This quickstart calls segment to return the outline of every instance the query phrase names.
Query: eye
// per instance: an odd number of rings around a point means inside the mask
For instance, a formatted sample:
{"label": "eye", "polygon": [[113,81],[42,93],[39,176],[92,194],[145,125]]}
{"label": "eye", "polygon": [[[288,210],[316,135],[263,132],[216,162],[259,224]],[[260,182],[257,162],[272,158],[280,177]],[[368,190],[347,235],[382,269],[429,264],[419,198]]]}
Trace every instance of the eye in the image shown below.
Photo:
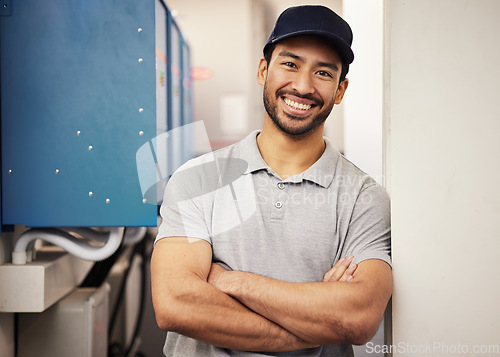
{"label": "eye", "polygon": [[293,68],[297,68],[296,67],[295,63],[291,62],[284,62],[283,65],[287,67]]}
{"label": "eye", "polygon": [[329,72],[322,70],[321,70],[317,72],[317,74],[323,77],[328,77],[333,78],[333,77]]}

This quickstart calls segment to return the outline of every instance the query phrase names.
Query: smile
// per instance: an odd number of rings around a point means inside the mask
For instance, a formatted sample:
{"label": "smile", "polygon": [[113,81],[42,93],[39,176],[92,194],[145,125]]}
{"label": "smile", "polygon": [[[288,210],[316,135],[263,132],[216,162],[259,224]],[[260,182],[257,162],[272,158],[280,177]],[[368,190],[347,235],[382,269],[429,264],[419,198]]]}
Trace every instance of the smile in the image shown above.
{"label": "smile", "polygon": [[295,109],[307,111],[308,110],[312,107],[310,104],[306,104],[298,103],[287,98],[285,98],[284,101],[287,105]]}

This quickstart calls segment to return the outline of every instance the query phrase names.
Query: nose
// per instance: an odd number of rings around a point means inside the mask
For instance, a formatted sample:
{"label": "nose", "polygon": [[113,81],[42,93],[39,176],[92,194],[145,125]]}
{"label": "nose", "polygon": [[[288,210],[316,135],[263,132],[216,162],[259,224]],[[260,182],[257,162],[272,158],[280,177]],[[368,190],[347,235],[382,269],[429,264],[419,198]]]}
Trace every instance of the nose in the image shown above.
{"label": "nose", "polygon": [[310,74],[305,71],[302,71],[297,73],[292,83],[292,86],[298,93],[303,94],[310,94],[314,92],[315,91],[313,83],[313,79]]}

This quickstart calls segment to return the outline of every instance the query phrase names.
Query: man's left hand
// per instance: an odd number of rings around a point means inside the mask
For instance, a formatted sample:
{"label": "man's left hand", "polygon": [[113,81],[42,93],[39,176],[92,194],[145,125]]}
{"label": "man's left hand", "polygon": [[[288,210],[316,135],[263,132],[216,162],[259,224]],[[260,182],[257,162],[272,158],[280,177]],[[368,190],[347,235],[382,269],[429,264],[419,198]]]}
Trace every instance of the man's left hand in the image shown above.
{"label": "man's left hand", "polygon": [[341,258],[324,276],[323,282],[335,282],[340,281],[345,282],[349,282],[353,280],[353,275],[358,265],[353,262],[354,256],[350,255],[345,258]]}

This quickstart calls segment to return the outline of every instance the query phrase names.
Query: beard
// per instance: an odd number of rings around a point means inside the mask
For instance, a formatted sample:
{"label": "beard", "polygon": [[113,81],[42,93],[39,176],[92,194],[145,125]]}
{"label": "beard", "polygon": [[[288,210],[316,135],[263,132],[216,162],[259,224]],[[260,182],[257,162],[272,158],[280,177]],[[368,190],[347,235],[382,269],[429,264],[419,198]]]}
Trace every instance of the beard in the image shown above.
{"label": "beard", "polygon": [[[306,122],[307,118],[299,117],[284,113],[283,115],[292,120],[290,121],[279,119],[277,111],[277,104],[271,101],[272,94],[265,83],[263,97],[265,110],[277,128],[284,133],[294,137],[305,136],[314,131],[323,124],[329,115],[333,107],[333,103],[323,110],[310,120]],[[276,101],[280,100],[283,95],[288,93],[301,98],[311,100],[315,102],[317,106],[321,107],[325,104],[322,100],[311,95],[303,95],[293,92],[288,92],[282,89],[277,91],[276,96]],[[304,121],[303,125],[294,125],[299,123]]]}

